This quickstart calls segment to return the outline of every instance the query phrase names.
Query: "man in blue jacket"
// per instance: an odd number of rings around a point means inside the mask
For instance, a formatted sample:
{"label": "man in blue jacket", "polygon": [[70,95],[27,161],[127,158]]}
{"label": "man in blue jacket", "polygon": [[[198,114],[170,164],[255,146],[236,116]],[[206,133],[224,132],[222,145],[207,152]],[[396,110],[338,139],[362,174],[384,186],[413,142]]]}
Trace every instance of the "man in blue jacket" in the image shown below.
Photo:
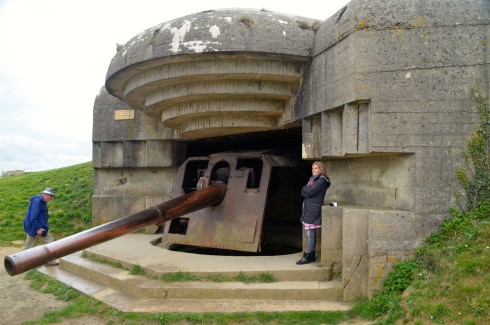
{"label": "man in blue jacket", "polygon": [[[51,188],[46,188],[42,193],[31,197],[29,206],[27,210],[23,224],[25,232],[28,234],[24,245],[23,250],[34,247],[39,238],[45,244],[55,241],[49,230],[48,221],[48,208],[47,203],[55,197],[55,191]],[[48,266],[54,266],[59,265],[59,263],[51,261],[46,264]]]}

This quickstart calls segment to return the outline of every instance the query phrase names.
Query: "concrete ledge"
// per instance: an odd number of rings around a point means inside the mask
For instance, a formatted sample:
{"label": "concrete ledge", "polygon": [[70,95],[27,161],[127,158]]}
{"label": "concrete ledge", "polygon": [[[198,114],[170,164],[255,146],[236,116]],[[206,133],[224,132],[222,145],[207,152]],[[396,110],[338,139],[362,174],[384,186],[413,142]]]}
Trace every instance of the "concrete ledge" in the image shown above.
{"label": "concrete ledge", "polygon": [[[88,249],[86,253],[113,261],[118,261],[126,266],[136,265],[149,270],[159,270],[160,274],[180,272],[198,273],[202,276],[209,274],[220,274],[227,275],[241,273],[247,274],[270,273],[279,281],[271,283],[256,283],[200,281],[192,282],[165,282],[131,274],[127,271],[102,263],[98,263],[82,257],[80,252],[62,258],[60,267],[39,268],[41,272],[122,311],[168,312],[179,311],[192,311],[196,312],[211,311],[222,312],[320,310],[346,310],[350,306],[341,301],[343,297],[343,288],[341,280],[327,281],[332,269],[319,267],[315,263],[299,266],[295,264],[301,253],[281,256],[236,257],[222,256],[212,256],[175,252],[148,244],[157,235],[130,234]],[[307,274],[308,280],[301,278],[301,274]],[[140,250],[145,250],[144,256]],[[224,259],[228,263],[221,263]]]}
{"label": "concrete ledge", "polygon": [[73,254],[61,260],[61,266],[62,270],[128,294],[142,298],[185,299],[274,299],[309,300],[314,299],[341,300],[343,296],[343,289],[340,281],[282,281],[270,283],[215,282],[211,281],[165,282],[146,278],[142,276],[132,275],[127,271],[91,261],[83,258],[78,254]]}
{"label": "concrete ledge", "polygon": [[56,267],[40,267],[40,272],[68,285],[79,291],[119,310],[125,312],[221,312],[225,313],[242,312],[256,312],[260,311],[269,312],[298,311],[345,311],[351,308],[350,304],[339,301],[331,301],[323,299],[309,299],[305,300],[283,299],[269,300],[271,299],[211,299],[207,298],[199,299],[154,298],[146,297],[136,297],[127,293],[116,290],[105,285],[88,280]]}

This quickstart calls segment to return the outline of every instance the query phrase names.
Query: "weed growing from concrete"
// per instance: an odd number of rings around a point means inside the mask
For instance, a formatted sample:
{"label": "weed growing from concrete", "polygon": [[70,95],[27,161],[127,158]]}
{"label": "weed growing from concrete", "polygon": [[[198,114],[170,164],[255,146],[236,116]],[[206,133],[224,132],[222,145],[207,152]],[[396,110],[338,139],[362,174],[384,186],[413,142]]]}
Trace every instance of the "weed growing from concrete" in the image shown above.
{"label": "weed growing from concrete", "polygon": [[463,210],[470,210],[490,201],[490,109],[487,97],[480,91],[475,91],[475,96],[479,118],[479,124],[463,153],[463,157],[464,165],[455,172],[462,187],[463,191],[457,194],[458,202]]}

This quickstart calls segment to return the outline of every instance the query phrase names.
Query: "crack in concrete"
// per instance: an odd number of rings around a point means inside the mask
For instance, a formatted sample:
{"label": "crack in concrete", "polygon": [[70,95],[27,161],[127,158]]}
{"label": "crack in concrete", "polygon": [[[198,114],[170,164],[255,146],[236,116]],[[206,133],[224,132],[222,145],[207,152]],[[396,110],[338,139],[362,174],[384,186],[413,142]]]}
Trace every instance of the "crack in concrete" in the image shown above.
{"label": "crack in concrete", "polygon": [[345,285],[344,284],[344,289],[348,286],[350,282],[352,277],[355,273],[361,263],[362,260],[364,256],[368,255],[366,254],[362,254],[359,258],[359,259],[357,263],[357,264],[354,269],[351,273]]}

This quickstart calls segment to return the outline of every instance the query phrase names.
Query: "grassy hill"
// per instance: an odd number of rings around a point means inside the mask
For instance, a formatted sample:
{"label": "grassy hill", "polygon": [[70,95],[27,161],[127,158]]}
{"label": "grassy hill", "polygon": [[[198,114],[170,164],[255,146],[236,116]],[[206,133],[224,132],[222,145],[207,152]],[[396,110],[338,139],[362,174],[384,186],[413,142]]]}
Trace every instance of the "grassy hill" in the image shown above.
{"label": "grassy hill", "polygon": [[419,249],[416,260],[418,264],[411,284],[403,295],[402,304],[409,313],[405,316],[410,320],[424,320],[419,324],[424,324],[428,321],[441,324],[490,324],[490,205],[483,205],[468,213],[455,212],[454,218],[445,222],[438,233],[431,235],[427,240],[427,244]]}
{"label": "grassy hill", "polygon": [[47,186],[56,189],[56,198],[49,203],[50,221],[50,227],[56,240],[86,229],[91,226],[93,182],[93,170],[91,162],[81,164],[47,171],[31,173],[15,176],[0,178],[0,230],[0,246],[7,246],[22,245],[25,239],[25,235],[22,224],[27,207],[31,196],[41,193]]}
{"label": "grassy hill", "polygon": [[377,320],[376,324],[463,324],[467,325],[490,324],[490,205],[485,204],[466,213],[453,209],[453,215],[444,222],[438,232],[432,234],[418,250],[413,259],[395,265],[395,270],[384,283],[383,292],[369,301],[359,301],[350,313],[365,319]]}
{"label": "grassy hill", "polygon": [[[108,323],[119,324],[188,324],[193,323],[214,324],[337,324],[361,319],[368,320],[375,324],[490,324],[490,204],[481,204],[467,213],[454,210],[438,232],[429,237],[426,244],[419,249],[413,260],[403,262],[396,265],[395,270],[385,282],[383,292],[372,299],[359,301],[350,312],[308,312],[286,313],[195,314],[187,313],[165,314],[140,314],[119,312],[88,297],[81,296],[72,289],[35,271],[28,272],[28,276],[42,292],[53,293],[71,302],[70,306],[60,311],[51,311],[39,323],[43,323],[54,318],[75,318],[88,314],[99,317]],[[40,193],[47,186],[57,190],[57,197],[49,203],[51,228],[56,239],[87,229],[91,226],[91,205],[93,174],[91,161],[83,164],[47,171],[0,178],[0,246],[21,246],[25,238],[22,223],[30,196]]]}

